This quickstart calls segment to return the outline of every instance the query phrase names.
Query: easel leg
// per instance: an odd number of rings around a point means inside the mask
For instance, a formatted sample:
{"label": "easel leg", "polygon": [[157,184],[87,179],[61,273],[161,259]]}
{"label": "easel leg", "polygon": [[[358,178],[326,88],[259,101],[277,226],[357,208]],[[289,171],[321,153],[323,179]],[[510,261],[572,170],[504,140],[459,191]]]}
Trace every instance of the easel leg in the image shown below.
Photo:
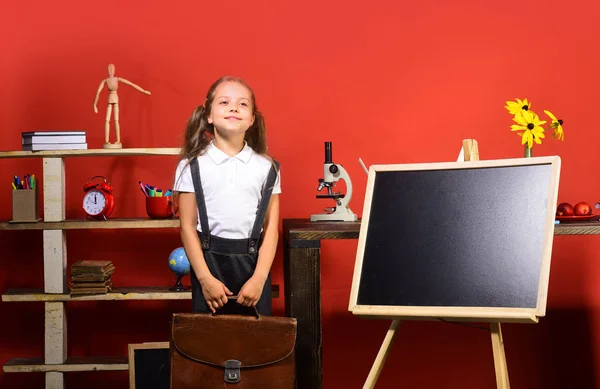
{"label": "easel leg", "polygon": [[499,389],[510,389],[509,379],[507,365],[500,323],[490,323],[492,345],[497,387]]}
{"label": "easel leg", "polygon": [[396,335],[396,331],[400,323],[400,320],[393,320],[389,328],[375,360],[370,371],[366,381],[362,389],[372,389],[375,385],[385,362],[394,340]]}

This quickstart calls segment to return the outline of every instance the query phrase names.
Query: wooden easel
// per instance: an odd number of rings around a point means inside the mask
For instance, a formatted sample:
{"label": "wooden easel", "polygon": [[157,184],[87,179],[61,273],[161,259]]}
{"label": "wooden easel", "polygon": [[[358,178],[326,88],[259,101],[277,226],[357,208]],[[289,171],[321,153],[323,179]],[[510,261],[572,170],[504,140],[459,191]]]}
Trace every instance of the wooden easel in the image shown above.
{"label": "wooden easel", "polygon": [[[492,346],[496,379],[497,389],[510,389],[509,378],[500,322],[491,322],[490,326]],[[362,389],[370,389],[374,388],[395,338],[399,326],[402,321],[399,319],[394,319],[390,326]],[[462,148],[459,157],[460,161],[464,155],[464,161],[478,161],[479,157],[478,142],[474,139],[465,139],[462,143]]]}

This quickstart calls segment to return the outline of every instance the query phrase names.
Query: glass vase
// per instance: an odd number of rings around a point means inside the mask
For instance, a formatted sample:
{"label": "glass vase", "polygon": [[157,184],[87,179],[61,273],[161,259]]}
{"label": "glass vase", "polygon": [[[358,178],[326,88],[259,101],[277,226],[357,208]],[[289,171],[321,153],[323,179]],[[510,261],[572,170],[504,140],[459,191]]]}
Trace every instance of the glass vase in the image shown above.
{"label": "glass vase", "polygon": [[525,144],[524,147],[524,156],[525,158],[529,158],[532,157],[532,148],[528,147],[528,144]]}

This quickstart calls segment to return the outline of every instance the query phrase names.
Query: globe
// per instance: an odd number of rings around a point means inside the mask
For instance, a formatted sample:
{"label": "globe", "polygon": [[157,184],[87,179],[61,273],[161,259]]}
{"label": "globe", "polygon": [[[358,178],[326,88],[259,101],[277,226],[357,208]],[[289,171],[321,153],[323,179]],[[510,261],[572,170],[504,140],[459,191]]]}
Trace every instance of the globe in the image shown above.
{"label": "globe", "polygon": [[169,289],[172,291],[184,291],[188,289],[182,285],[181,280],[184,276],[190,274],[190,264],[183,247],[179,247],[172,251],[169,257],[168,261],[170,270],[176,275],[176,284]]}

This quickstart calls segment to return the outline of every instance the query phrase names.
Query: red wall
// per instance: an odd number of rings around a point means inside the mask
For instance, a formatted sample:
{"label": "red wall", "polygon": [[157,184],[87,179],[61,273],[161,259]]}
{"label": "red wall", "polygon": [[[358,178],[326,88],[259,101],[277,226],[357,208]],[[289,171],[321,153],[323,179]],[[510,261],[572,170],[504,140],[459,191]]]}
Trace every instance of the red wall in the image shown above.
{"label": "red wall", "polygon": [[[322,177],[323,142],[333,141],[333,159],[347,167],[355,188],[350,208],[361,215],[366,178],[357,160],[360,156],[367,164],[444,161],[455,161],[463,138],[477,138],[482,159],[522,157],[520,139],[509,130],[512,120],[504,108],[505,100],[528,97],[537,113],[549,108],[565,120],[565,143],[548,139],[534,149],[534,155],[559,155],[563,158],[559,201],[596,203],[600,184],[594,173],[598,159],[595,116],[600,64],[598,14],[600,7],[596,1],[514,1],[492,2],[471,0],[408,2],[281,1],[156,3],[145,1],[94,3],[62,0],[51,2],[3,2],[0,6],[1,19],[0,149],[19,150],[21,131],[86,129],[90,148],[102,147],[106,89],[101,96],[98,115],[92,109],[93,97],[110,61],[115,63],[117,74],[153,92],[149,97],[123,85],[120,92],[122,136],[125,147],[178,147],[188,115],[203,99],[211,82],[223,74],[240,75],[252,85],[267,120],[270,151],[282,164],[281,218],[305,218],[331,204],[315,198],[318,178]],[[600,310],[598,237],[590,236],[555,237],[546,317],[536,325],[508,324],[503,327],[511,383],[513,388],[595,388],[600,365],[597,355]],[[402,326],[377,388],[413,387],[479,388],[495,386],[490,333],[471,328],[436,322],[407,322]],[[356,240],[323,242],[322,256],[323,363],[325,388],[361,388],[390,322],[357,319],[347,312]],[[68,303],[68,355],[126,355],[127,343],[168,340],[168,318],[172,312],[189,310],[189,302],[131,302]],[[68,265],[79,259],[111,259],[117,268],[113,278],[115,286],[169,285],[175,281],[167,266],[167,255],[181,244],[176,230],[83,231],[68,231]],[[67,158],[67,218],[80,218],[81,186],[92,175],[106,175],[116,187],[116,217],[144,217],[143,198],[135,183],[140,180],[167,187],[171,181],[176,161],[173,157]],[[0,289],[43,286],[42,232],[1,231]],[[43,355],[43,303],[0,303],[0,365],[14,357]],[[0,219],[11,219],[9,177],[30,172],[41,175],[41,159],[0,160]],[[68,386],[127,388],[126,372],[68,373]],[[43,384],[43,374],[0,374],[2,388],[22,388]],[[282,284],[282,255],[280,249],[273,268],[275,282]],[[283,314],[283,297],[275,300],[275,313]],[[440,207],[425,200],[419,206]]]}

